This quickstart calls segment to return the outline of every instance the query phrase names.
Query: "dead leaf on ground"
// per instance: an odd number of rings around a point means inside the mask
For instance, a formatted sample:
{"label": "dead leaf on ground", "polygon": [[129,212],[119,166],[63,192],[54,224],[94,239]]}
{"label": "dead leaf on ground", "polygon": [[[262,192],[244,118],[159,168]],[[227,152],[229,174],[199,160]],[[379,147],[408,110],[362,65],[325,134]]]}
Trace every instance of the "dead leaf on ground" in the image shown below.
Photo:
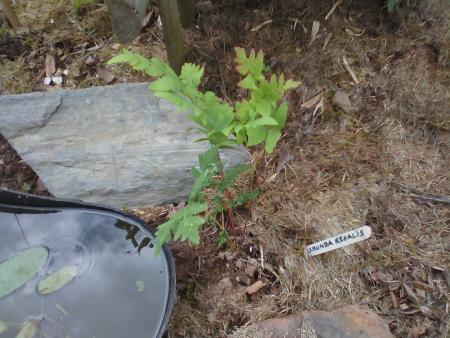
{"label": "dead leaf on ground", "polygon": [[315,40],[319,31],[320,27],[320,23],[317,21],[313,21],[311,32],[311,39],[310,44]]}
{"label": "dead leaf on ground", "polygon": [[333,33],[331,31],[326,37],[324,43],[322,50],[323,48],[323,51],[325,51],[331,38]]}
{"label": "dead leaf on ground", "polygon": [[103,67],[98,69],[97,70],[96,75],[99,79],[100,78],[108,84],[112,82],[115,78],[115,76],[107,69]]}
{"label": "dead leaf on ground", "polygon": [[274,21],[272,20],[267,20],[258,25],[252,28],[251,31],[252,32],[258,31],[260,29],[264,26]]}
{"label": "dead leaf on ground", "polygon": [[335,105],[341,108],[344,112],[349,113],[352,111],[352,105],[350,100],[348,94],[342,91],[337,91],[334,96],[332,102]]}
{"label": "dead leaf on ground", "polygon": [[404,290],[405,290],[407,294],[409,299],[415,303],[418,304],[419,302],[418,296],[415,293],[406,283],[403,283]]}
{"label": "dead leaf on ground", "polygon": [[250,295],[251,295],[257,292],[265,286],[267,285],[263,282],[259,280],[260,281],[258,281],[254,283],[246,289],[246,293]]}
{"label": "dead leaf on ground", "polygon": [[416,326],[410,329],[409,336],[413,338],[418,338],[426,333],[426,328],[421,326]]}
{"label": "dead leaf on ground", "polygon": [[279,159],[277,167],[277,173],[284,169],[288,163],[294,159],[294,157],[289,151],[288,145],[286,143],[282,143],[280,147],[280,152]]}
{"label": "dead leaf on ground", "polygon": [[322,97],[322,92],[314,97],[302,104],[301,103],[301,107],[306,109],[310,109],[315,106],[316,106],[317,103],[319,103]]}
{"label": "dead leaf on ground", "polygon": [[53,55],[54,54],[49,53],[46,55],[45,64],[45,72],[47,77],[49,77],[53,75],[56,72],[56,68],[55,59]]}
{"label": "dead leaf on ground", "polygon": [[93,56],[90,55],[86,58],[85,63],[86,65],[90,66],[95,64],[96,62],[96,58]]}

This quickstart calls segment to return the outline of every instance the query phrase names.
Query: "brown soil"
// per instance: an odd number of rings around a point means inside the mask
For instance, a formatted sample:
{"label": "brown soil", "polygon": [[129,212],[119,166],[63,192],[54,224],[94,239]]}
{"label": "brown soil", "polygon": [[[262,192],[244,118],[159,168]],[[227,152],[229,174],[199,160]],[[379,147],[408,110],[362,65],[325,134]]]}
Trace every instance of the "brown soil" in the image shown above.
{"label": "brown soil", "polygon": [[[448,204],[429,199],[422,192],[450,196],[450,36],[450,9],[446,0],[402,1],[393,16],[387,15],[384,1],[342,1],[328,17],[334,1],[291,0],[215,0],[211,9],[200,13],[194,26],[185,33],[189,48],[189,60],[206,66],[204,89],[213,90],[230,103],[244,94],[236,90],[237,76],[233,64],[235,46],[263,50],[272,72],[302,81],[301,88],[289,94],[290,116],[280,146],[271,156],[265,156],[260,149],[253,149],[255,170],[241,181],[242,185],[261,190],[258,200],[237,212],[239,227],[232,231],[233,248],[223,249],[217,246],[218,231],[212,228],[204,229],[202,246],[194,248],[179,242],[171,245],[177,262],[178,300],[170,330],[170,337],[224,337],[237,328],[266,319],[307,310],[328,310],[348,304],[367,304],[383,318],[397,337],[444,337],[449,328],[448,300],[450,259],[450,209]],[[23,46],[20,56],[14,54],[15,42],[1,61],[0,94],[50,89],[42,85],[45,54],[54,52],[58,68],[70,70],[63,87],[76,88],[102,84],[101,79],[95,77],[96,70],[121,49],[111,37],[103,5],[95,5],[80,17],[60,3],[41,9],[41,2],[30,0],[18,15],[34,29],[18,39]],[[363,225],[371,226],[374,234],[368,241],[314,258],[304,257],[304,246]],[[0,163],[1,185],[21,190],[25,181],[32,189],[37,186],[35,177],[1,139]],[[154,20],[129,47],[148,56],[164,56],[159,24]],[[175,205],[133,211],[155,227],[164,221]],[[148,79],[123,67],[111,67],[117,81],[139,81]],[[346,92],[353,107],[345,111],[332,102],[336,91]],[[250,296],[245,291],[247,286],[261,280],[266,286]],[[319,33],[311,43],[311,29],[314,20],[320,23]],[[67,13],[73,20],[58,20],[60,13]],[[95,56],[95,65],[86,65],[87,56]],[[39,7],[39,20],[30,16]],[[51,27],[49,17],[57,17],[56,24]],[[344,66],[343,57],[348,61],[350,71]],[[98,28],[89,31],[79,27]]]}
{"label": "brown soil", "polygon": [[7,189],[31,193],[48,195],[47,191],[33,170],[23,161],[21,159],[5,138],[0,133],[0,189]]}

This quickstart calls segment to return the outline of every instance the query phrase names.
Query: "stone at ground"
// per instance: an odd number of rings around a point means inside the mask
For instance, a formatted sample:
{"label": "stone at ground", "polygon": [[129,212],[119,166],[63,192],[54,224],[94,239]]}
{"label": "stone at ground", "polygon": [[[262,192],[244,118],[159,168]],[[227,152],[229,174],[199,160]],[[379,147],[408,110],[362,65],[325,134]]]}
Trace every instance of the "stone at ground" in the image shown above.
{"label": "stone at ground", "polygon": [[108,9],[111,19],[113,30],[118,40],[123,43],[131,42],[139,33],[143,26],[143,22],[149,2],[149,0],[106,0],[105,2],[108,7]]}
{"label": "stone at ground", "polygon": [[246,327],[238,330],[233,334],[232,338],[260,338],[264,337],[279,338],[394,338],[386,323],[374,312],[365,306],[352,305],[333,311],[324,312],[322,311],[312,311],[286,317],[267,320],[255,326]]}
{"label": "stone at ground", "polygon": [[[188,196],[193,182],[190,171],[197,162],[199,153],[207,149],[207,143],[193,143],[198,136],[192,123],[169,103],[154,96],[148,89],[146,84],[123,84],[119,85],[69,91],[64,90],[20,95],[0,96],[0,133],[4,135],[22,158],[33,168],[49,191],[57,197],[79,199],[119,207],[132,207],[149,206],[182,201]],[[248,151],[235,149],[224,152],[223,159],[231,165],[245,162],[248,158]]]}

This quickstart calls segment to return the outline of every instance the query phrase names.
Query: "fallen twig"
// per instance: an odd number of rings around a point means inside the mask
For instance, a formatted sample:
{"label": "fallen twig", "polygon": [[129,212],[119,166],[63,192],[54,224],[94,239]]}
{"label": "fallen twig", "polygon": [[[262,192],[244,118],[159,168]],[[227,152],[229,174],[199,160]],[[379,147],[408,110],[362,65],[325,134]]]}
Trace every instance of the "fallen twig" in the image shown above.
{"label": "fallen twig", "polygon": [[407,191],[408,196],[420,199],[437,202],[448,204],[450,204],[450,197],[448,196],[435,194],[431,194],[412,188],[406,186],[402,184],[398,184],[403,190]]}

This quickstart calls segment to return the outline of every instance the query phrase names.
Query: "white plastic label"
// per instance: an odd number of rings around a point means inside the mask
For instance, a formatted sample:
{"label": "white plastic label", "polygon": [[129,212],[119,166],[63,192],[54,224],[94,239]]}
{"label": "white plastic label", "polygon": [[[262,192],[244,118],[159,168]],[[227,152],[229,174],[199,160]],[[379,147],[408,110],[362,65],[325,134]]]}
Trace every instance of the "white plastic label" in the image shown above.
{"label": "white plastic label", "polygon": [[340,248],[349,245],[368,239],[371,235],[371,229],[368,225],[363,227],[359,228],[321,241],[308,246],[305,249],[305,254],[309,256],[314,256]]}

